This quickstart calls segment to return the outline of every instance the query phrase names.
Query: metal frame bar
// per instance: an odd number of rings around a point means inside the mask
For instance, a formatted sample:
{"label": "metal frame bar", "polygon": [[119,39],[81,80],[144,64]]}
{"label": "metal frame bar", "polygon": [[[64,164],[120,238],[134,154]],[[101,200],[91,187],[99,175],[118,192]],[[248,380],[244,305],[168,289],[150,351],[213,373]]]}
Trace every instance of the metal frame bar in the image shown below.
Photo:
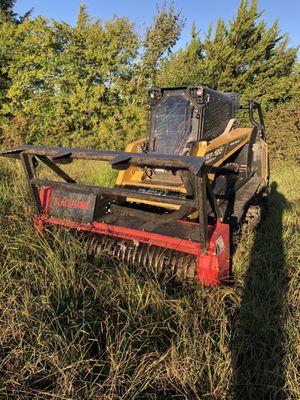
{"label": "metal frame bar", "polygon": [[76,181],[72,178],[64,171],[59,167],[55,163],[45,156],[37,156],[39,160],[40,160],[47,166],[51,169],[58,175],[67,182],[70,183],[76,183]]}
{"label": "metal frame bar", "polygon": [[[41,215],[43,211],[40,201],[38,187],[57,187],[72,191],[79,191],[101,195],[116,198],[132,198],[151,201],[166,204],[173,204],[181,206],[184,208],[197,210],[199,215],[199,234],[200,242],[203,252],[207,247],[209,238],[208,235],[207,196],[217,219],[220,214],[206,174],[204,159],[199,157],[167,155],[149,153],[131,153],[111,151],[87,150],[40,146],[23,146],[6,151],[0,153],[0,156],[16,158],[21,159],[24,169],[26,177],[32,193],[37,213]],[[192,197],[189,193],[189,198],[182,198],[174,196],[164,196],[138,192],[129,189],[117,188],[109,188],[78,183],[56,164],[71,161],[74,159],[85,159],[101,161],[110,161],[112,168],[116,169],[127,170],[130,166],[147,167],[154,167],[179,171],[185,171],[184,174],[191,177],[190,182],[194,183],[194,192]],[[36,166],[32,159],[38,159],[65,181],[63,182],[37,178],[36,170]],[[174,219],[178,217],[178,213],[174,213]]]}
{"label": "metal frame bar", "polygon": [[221,212],[219,206],[218,206],[216,198],[209,182],[207,178],[206,181],[207,196],[210,204],[210,205],[214,214],[217,219],[221,219]]}
{"label": "metal frame bar", "polygon": [[70,162],[75,159],[83,159],[99,161],[106,161],[111,162],[112,168],[117,169],[126,169],[130,166],[149,167],[168,169],[189,170],[192,172],[197,173],[202,167],[204,163],[204,158],[198,157],[169,155],[150,153],[134,153],[114,151],[107,151],[88,149],[65,148],[29,145],[25,145],[5,151],[0,152],[0,156],[20,159],[20,153],[37,156],[46,156],[56,163],[65,162]]}
{"label": "metal frame bar", "polygon": [[[260,103],[256,100],[255,99],[251,99],[249,102],[249,116],[251,123],[255,126],[260,126],[264,127],[264,122],[263,115]],[[259,122],[256,121],[254,115],[254,110],[257,109],[258,111],[259,118]]]}
{"label": "metal frame bar", "polygon": [[[197,204],[197,208],[199,215],[199,234],[200,244],[202,244],[202,251],[205,252],[207,248],[208,240],[209,242],[208,229],[207,203],[206,181],[207,179],[206,175],[195,175],[195,194]],[[201,209],[202,213],[199,213]]]}
{"label": "metal frame bar", "polygon": [[30,181],[37,179],[37,177],[35,167],[33,160],[33,157],[23,153],[19,155],[24,169],[25,175],[29,185],[32,197],[33,197],[35,207],[38,214],[41,214],[43,210],[42,207],[39,196],[39,192],[36,185]]}
{"label": "metal frame bar", "polygon": [[[262,133],[262,137],[265,141],[266,137],[266,134],[264,121],[262,109],[261,105],[258,101],[254,99],[250,99],[248,105],[242,105],[241,104],[240,109],[244,110],[248,110],[249,114],[249,117],[250,121],[254,127],[256,127],[260,129]],[[258,112],[259,120],[259,122],[255,119],[254,114],[254,112],[255,108]]]}
{"label": "metal frame bar", "polygon": [[72,191],[81,191],[83,192],[116,197],[125,197],[151,201],[167,204],[184,205],[182,206],[196,207],[196,201],[187,199],[168,196],[164,196],[142,193],[127,189],[115,188],[110,188],[99,186],[88,185],[84,184],[63,182],[55,181],[44,179],[33,178],[29,180],[30,184],[35,186],[60,188]]}

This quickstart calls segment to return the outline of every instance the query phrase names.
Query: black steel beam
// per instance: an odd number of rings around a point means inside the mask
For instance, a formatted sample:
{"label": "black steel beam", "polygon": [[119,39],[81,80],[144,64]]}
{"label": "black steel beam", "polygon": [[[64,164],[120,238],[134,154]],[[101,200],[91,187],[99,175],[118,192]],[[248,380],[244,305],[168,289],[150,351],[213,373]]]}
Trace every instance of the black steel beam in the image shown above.
{"label": "black steel beam", "polygon": [[182,207],[178,210],[163,214],[159,214],[152,212],[137,209],[115,204],[111,204],[110,208],[113,213],[116,213],[122,216],[126,215],[136,217],[141,217],[149,221],[156,221],[157,225],[169,223],[185,217],[192,213],[195,209],[188,207]]}
{"label": "black steel beam", "polygon": [[63,188],[67,190],[74,191],[83,191],[88,193],[92,193],[109,196],[120,197],[132,198],[162,203],[166,204],[183,205],[190,207],[195,207],[196,205],[195,201],[187,199],[168,196],[155,195],[126,189],[115,188],[111,188],[74,183],[61,182],[35,178],[30,180],[30,184],[37,186],[55,187]]}
{"label": "black steel beam", "polygon": [[103,161],[107,161],[111,162],[113,168],[129,168],[130,165],[154,167],[166,169],[171,168],[182,170],[183,169],[189,170],[193,173],[198,173],[201,169],[205,162],[204,158],[188,156],[169,155],[150,153],[131,153],[116,151],[107,151],[88,149],[87,150],[81,149],[54,147],[26,145],[0,152],[0,156],[16,158],[20,158],[20,154],[25,154],[37,156],[46,156],[57,162],[64,160],[83,159]]}
{"label": "black steel beam", "polygon": [[39,192],[35,184],[30,182],[32,181],[31,180],[37,179],[36,174],[35,167],[33,161],[33,156],[30,156],[26,154],[21,154],[21,160],[24,170],[27,181],[28,181],[32,197],[33,197],[35,208],[39,215],[43,212],[42,207],[39,196]]}
{"label": "black steel beam", "polygon": [[209,239],[208,234],[208,227],[207,204],[207,194],[206,179],[207,179],[206,175],[201,176],[195,175],[195,195],[196,205],[199,215],[199,240],[202,247],[202,252],[206,252],[208,244]]}
{"label": "black steel beam", "polygon": [[76,181],[72,178],[56,164],[47,157],[45,156],[38,156],[36,157],[40,160],[54,172],[60,177],[66,181],[67,182],[72,183],[76,183]]}
{"label": "black steel beam", "polygon": [[214,214],[217,219],[220,219],[221,217],[221,213],[218,205],[213,191],[211,187],[210,183],[208,179],[206,179],[207,195],[210,205]]}

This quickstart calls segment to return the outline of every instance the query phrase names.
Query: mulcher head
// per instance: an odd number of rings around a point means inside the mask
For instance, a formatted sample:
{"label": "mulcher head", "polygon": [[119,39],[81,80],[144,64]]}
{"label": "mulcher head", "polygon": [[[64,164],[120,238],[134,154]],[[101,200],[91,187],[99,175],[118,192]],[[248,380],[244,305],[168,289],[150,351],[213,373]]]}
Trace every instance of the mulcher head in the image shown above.
{"label": "mulcher head", "polygon": [[[88,250],[93,254],[109,256],[122,262],[151,268],[156,273],[167,278],[174,277],[180,281],[197,281],[206,285],[212,286],[227,278],[229,273],[229,226],[217,220],[214,202],[207,200],[208,183],[204,167],[204,159],[200,157],[107,151],[72,149],[39,146],[23,146],[1,153],[1,156],[19,158],[22,162],[35,204],[35,224],[37,231],[41,232],[45,226],[57,225],[69,227],[73,230],[84,232],[89,239]],[[78,183],[62,169],[61,165],[76,159],[106,161],[122,173],[134,167],[142,171],[148,168],[184,176],[185,193],[173,190],[152,189],[146,190],[138,186],[116,186],[112,188],[88,185]],[[40,179],[38,173],[40,164],[45,165],[57,176],[57,180]],[[209,210],[213,217],[208,217]]]}

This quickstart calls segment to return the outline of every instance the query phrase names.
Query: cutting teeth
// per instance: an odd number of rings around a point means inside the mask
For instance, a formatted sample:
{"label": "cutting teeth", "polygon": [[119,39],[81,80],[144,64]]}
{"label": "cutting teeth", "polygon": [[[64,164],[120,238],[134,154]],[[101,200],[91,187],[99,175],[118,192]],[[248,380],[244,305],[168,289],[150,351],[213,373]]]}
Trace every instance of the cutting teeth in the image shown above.
{"label": "cutting teeth", "polygon": [[196,256],[161,247],[129,240],[107,237],[94,237],[88,241],[88,253],[91,255],[95,255],[98,257],[107,257],[118,260],[125,264],[140,266],[144,268],[148,268],[153,271],[156,275],[162,276],[167,279],[174,277],[178,281],[194,281],[196,270]]}

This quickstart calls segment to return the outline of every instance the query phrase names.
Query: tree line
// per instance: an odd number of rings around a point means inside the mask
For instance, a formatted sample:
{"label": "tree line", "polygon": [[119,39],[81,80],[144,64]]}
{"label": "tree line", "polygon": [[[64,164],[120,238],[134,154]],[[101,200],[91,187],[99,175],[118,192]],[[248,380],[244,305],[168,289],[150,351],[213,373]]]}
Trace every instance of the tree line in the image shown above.
{"label": "tree line", "polygon": [[[235,16],[229,23],[219,19],[215,29],[211,26],[205,35],[200,35],[198,26],[193,24],[190,40],[185,47],[173,52],[172,50],[180,37],[185,21],[184,16],[172,5],[163,4],[142,36],[137,26],[127,18],[115,17],[109,21],[95,20],[88,15],[86,7],[81,5],[75,26],[42,17],[32,18],[30,11],[23,16],[18,16],[13,10],[15,0],[0,0],[0,142],[4,145],[28,143],[107,148],[124,148],[127,142],[145,135],[147,122],[146,92],[150,86],[175,86],[203,84],[220,91],[236,91],[244,102],[252,96],[261,101],[271,124],[277,116],[282,131],[278,136],[283,136],[286,129],[282,119],[288,118],[292,136],[288,141],[284,138],[283,148],[289,148],[290,141],[297,140],[297,127],[299,99],[299,70],[297,62],[297,49],[289,47],[287,35],[281,33],[276,22],[268,27],[256,2],[241,1]],[[276,135],[272,132],[273,148],[279,147]],[[281,151],[283,159],[286,151]]]}

